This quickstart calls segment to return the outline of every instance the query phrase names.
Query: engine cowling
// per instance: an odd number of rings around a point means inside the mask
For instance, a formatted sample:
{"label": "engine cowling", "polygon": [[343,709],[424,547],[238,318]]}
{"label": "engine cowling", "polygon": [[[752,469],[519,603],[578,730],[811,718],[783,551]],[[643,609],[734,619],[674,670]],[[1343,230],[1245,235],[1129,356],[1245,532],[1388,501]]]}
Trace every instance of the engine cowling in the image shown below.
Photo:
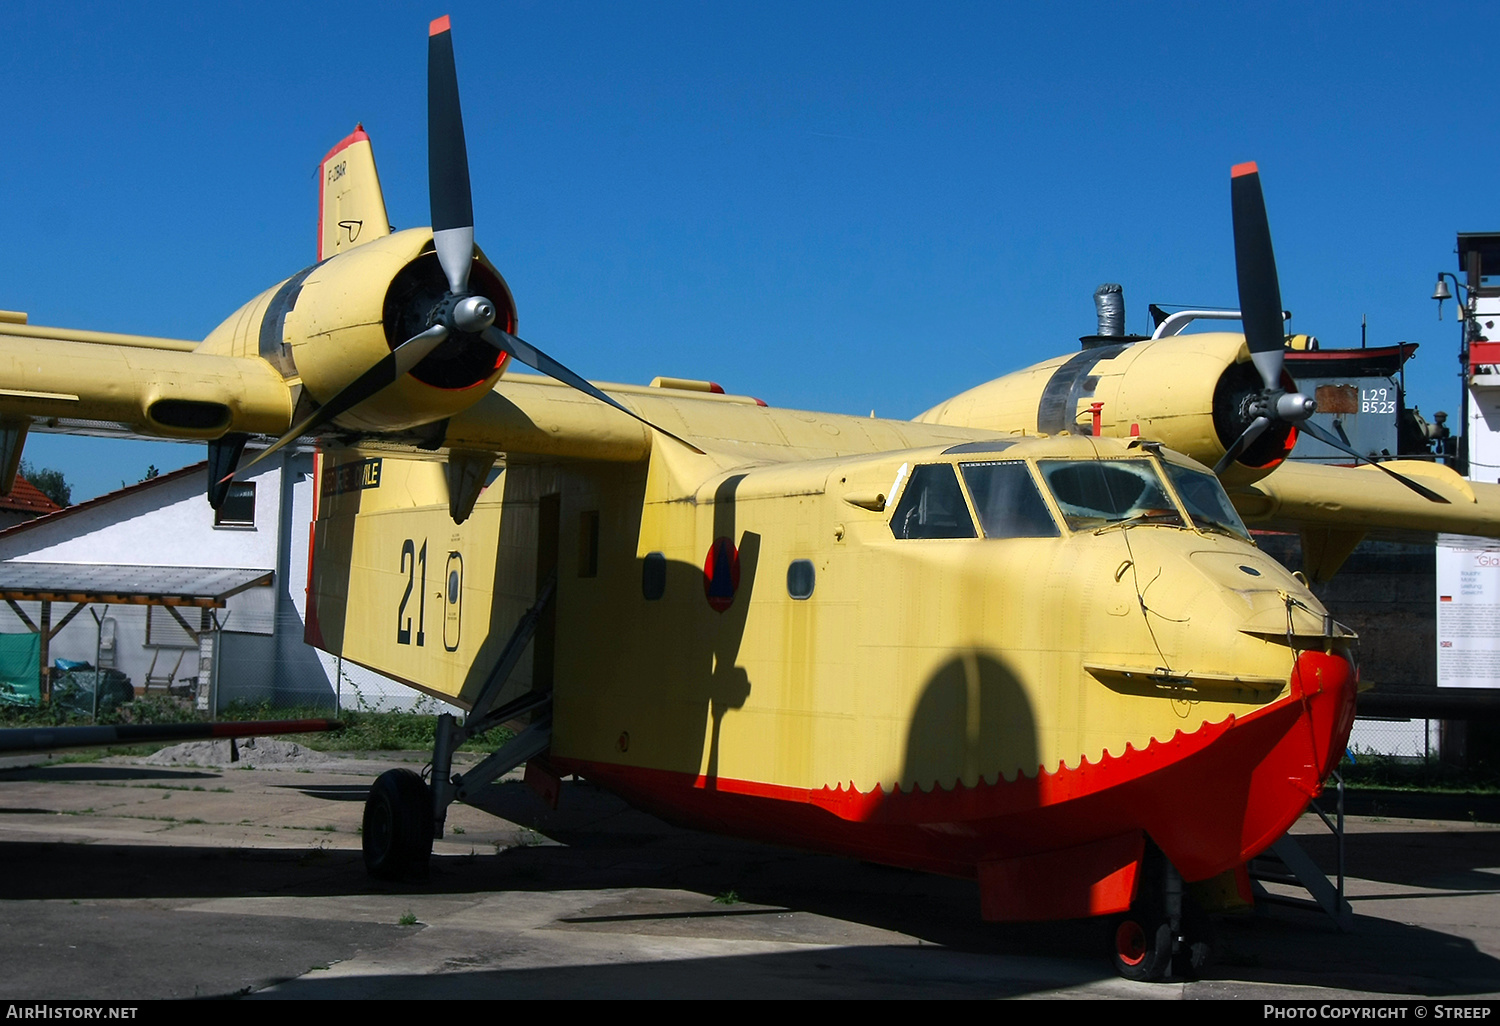
{"label": "engine cowling", "polygon": [[[449,290],[434,250],[431,230],[419,227],[376,239],[323,261],[255,297],[208,336],[199,351],[264,358],[288,378],[299,378],[311,399],[323,404],[402,343],[431,326],[433,313]],[[352,430],[401,431],[450,417],[479,401],[503,373],[508,357],[476,335],[454,332],[407,374],[334,421]],[[517,327],[516,307],[509,288],[487,259],[476,250],[468,290],[491,300],[497,312],[495,325],[513,333]]]}
{"label": "engine cowling", "polygon": [[[1065,431],[1077,434],[1092,433],[1092,404],[1100,403],[1100,434],[1124,438],[1139,433],[1212,467],[1255,416],[1249,407],[1263,387],[1241,334],[1203,333],[1090,348],[1010,374],[955,396],[916,418],[923,422],[1053,434]],[[1221,475],[1230,484],[1247,483],[1269,474],[1289,454],[1296,441],[1295,427],[1276,421]],[[1283,385],[1293,389],[1291,378],[1283,374]]]}

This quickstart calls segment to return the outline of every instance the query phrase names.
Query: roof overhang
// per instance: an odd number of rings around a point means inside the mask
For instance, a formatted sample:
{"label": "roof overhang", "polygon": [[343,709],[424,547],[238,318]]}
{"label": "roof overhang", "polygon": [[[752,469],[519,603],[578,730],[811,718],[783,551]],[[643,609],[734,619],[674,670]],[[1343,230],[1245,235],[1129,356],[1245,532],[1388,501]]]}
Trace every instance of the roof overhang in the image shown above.
{"label": "roof overhang", "polygon": [[224,608],[227,598],[251,588],[271,585],[275,573],[271,570],[253,569],[6,561],[0,563],[0,600],[93,603],[116,605],[150,605]]}

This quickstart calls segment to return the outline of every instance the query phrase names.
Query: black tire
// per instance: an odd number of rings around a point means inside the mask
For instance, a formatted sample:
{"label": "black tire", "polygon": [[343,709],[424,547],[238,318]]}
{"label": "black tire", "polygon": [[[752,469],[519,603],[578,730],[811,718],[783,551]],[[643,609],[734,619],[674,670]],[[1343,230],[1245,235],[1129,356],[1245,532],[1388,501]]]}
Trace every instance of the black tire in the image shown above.
{"label": "black tire", "polygon": [[385,772],[371,785],[363,813],[362,848],[366,871],[376,879],[392,881],[425,877],[433,843],[432,797],[428,787],[417,774],[409,770],[393,769]]}
{"label": "black tire", "polygon": [[1218,938],[1214,922],[1200,910],[1189,895],[1184,895],[1182,938],[1173,957],[1172,975],[1175,979],[1192,980],[1199,978],[1203,971],[1217,960]]}
{"label": "black tire", "polygon": [[1116,920],[1112,940],[1113,960],[1117,973],[1127,979],[1143,982],[1158,982],[1172,978],[1177,945],[1169,910],[1168,881],[1173,872],[1164,854],[1148,840],[1142,859],[1136,897],[1130,909]]}
{"label": "black tire", "polygon": [[1114,963],[1117,973],[1127,979],[1143,982],[1158,982],[1167,978],[1172,968],[1174,943],[1170,924],[1164,919],[1154,917],[1149,919],[1132,914],[1127,914],[1117,920],[1114,935]]}

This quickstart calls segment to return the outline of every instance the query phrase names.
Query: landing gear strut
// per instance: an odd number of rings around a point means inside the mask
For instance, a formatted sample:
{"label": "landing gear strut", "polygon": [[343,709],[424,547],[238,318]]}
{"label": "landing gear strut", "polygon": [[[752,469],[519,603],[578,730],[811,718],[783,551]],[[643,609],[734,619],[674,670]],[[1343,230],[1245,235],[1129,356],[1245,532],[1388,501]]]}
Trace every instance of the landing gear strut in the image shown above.
{"label": "landing gear strut", "polygon": [[1136,898],[1130,910],[1115,920],[1113,934],[1113,957],[1116,970],[1123,978],[1146,982],[1190,979],[1207,964],[1211,948],[1206,923],[1189,896],[1185,894],[1182,878],[1160,850],[1148,841]]}
{"label": "landing gear strut", "polygon": [[[534,632],[540,615],[554,594],[555,574],[546,583],[534,605],[522,617],[462,725],[449,713],[438,716],[430,786],[417,773],[402,769],[390,769],[376,779],[367,796],[362,826],[362,846],[365,865],[371,876],[385,881],[425,877],[434,839],[443,837],[447,806],[547,750],[550,744],[550,693],[529,692],[498,707],[495,702]],[[531,724],[466,774],[452,774],[452,754],[466,739],[530,713]]]}

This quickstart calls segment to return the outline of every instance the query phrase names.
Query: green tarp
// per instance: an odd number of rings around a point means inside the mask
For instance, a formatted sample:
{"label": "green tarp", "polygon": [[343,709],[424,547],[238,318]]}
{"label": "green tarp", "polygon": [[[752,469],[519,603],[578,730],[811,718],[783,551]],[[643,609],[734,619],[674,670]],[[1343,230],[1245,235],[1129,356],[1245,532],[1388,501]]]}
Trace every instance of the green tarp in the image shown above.
{"label": "green tarp", "polygon": [[40,636],[37,632],[9,634],[0,633],[0,704],[38,706],[40,702],[39,673],[40,647]]}

